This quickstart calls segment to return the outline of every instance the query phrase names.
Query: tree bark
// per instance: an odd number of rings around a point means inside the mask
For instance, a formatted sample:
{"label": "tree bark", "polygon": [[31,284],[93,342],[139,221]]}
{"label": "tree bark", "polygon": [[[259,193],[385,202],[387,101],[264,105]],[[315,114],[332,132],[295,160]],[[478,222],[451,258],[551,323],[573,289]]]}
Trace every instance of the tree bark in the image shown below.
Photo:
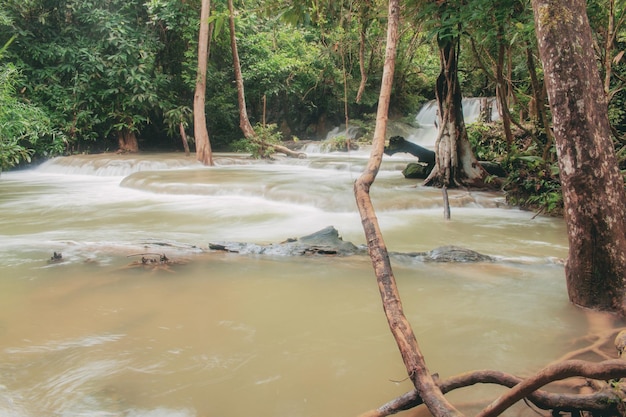
{"label": "tree bark", "polygon": [[196,156],[198,161],[205,165],[212,166],[213,164],[212,151],[206,121],[205,107],[206,85],[206,76],[208,56],[209,38],[209,17],[211,5],[211,0],[202,0],[199,35],[198,40],[198,64],[196,84],[193,107],[194,109],[194,131],[196,150]]}
{"label": "tree bark", "polygon": [[240,126],[245,138],[250,139],[256,136],[248,117],[246,104],[243,78],[241,68],[236,39],[233,0],[228,0],[230,38],[235,78],[237,88],[237,92],[240,120]]}
{"label": "tree bark", "polygon": [[428,178],[424,181],[424,185],[455,187],[459,186],[478,187],[488,187],[485,181],[488,174],[478,162],[471,148],[464,122],[462,107],[462,98],[458,76],[458,55],[459,41],[458,37],[438,38],[441,71],[437,80],[436,93],[440,117],[439,124],[439,133],[435,144],[436,162],[435,166]]}
{"label": "tree bark", "polygon": [[[552,382],[571,377],[583,377],[595,379],[609,379],[620,378],[626,375],[626,363],[622,360],[613,359],[598,363],[577,360],[560,362],[549,366],[526,380],[513,375],[498,371],[486,370],[468,372],[437,383],[444,394],[454,390],[478,384],[493,384],[511,388],[497,400],[481,411],[479,417],[496,416],[522,398],[526,397],[535,405],[541,409],[546,410],[579,411],[589,411],[598,413],[614,411],[621,398],[618,390],[603,390],[588,394],[578,394],[554,393],[537,389]],[[383,417],[416,407],[424,403],[415,389],[404,394],[374,410],[364,413],[359,417]]]}
{"label": "tree bark", "polygon": [[626,274],[626,197],[623,180],[619,171],[610,132],[606,97],[593,51],[591,30],[586,13],[586,0],[532,0],[540,55],[543,63],[548,97],[553,116],[554,133],[558,155],[569,243],[569,255],[565,269],[569,298],[574,304],[593,309],[612,311],[626,314],[625,286]]}
{"label": "tree bark", "polygon": [[435,417],[452,416],[460,416],[459,412],[445,399],[428,370],[414,333],[403,311],[402,305],[391,266],[388,252],[381,233],[369,193],[370,188],[375,179],[381,164],[384,151],[385,137],[393,78],[398,37],[399,11],[398,0],[389,0],[387,43],[386,52],[371,155],[363,174],[358,178],[354,185],[354,191],[368,245],[368,249],[377,280],[386,316],[392,333],[397,343],[409,377],[431,412]]}
{"label": "tree bark", "polygon": [[236,38],[233,0],[228,0],[229,18],[229,24],[231,48],[233,59],[234,72],[237,89],[238,102],[240,118],[240,127],[246,139],[274,149],[275,151],[284,153],[288,156],[299,158],[304,158],[307,154],[293,151],[284,146],[280,145],[264,143],[258,138],[249,120],[245,97],[244,83],[238,51]]}
{"label": "tree bark", "polygon": [[138,152],[139,148],[138,147],[138,142],[136,137],[135,132],[127,128],[123,128],[122,130],[118,131],[118,147],[120,152]]}
{"label": "tree bark", "polygon": [[357,104],[360,103],[366,87],[367,81],[367,73],[365,63],[365,54],[367,29],[371,18],[369,17],[370,3],[368,1],[361,3],[360,18],[360,26],[359,49],[359,56],[360,82],[355,101]]}
{"label": "tree bark", "polygon": [[507,144],[507,150],[511,150],[513,143],[513,134],[511,128],[511,115],[509,109],[508,97],[509,89],[504,76],[504,64],[506,52],[506,46],[504,36],[504,27],[500,24],[497,30],[498,52],[498,56],[495,70],[496,80],[496,93],[497,99],[500,105],[500,111]]}
{"label": "tree bark", "polygon": [[547,161],[550,154],[550,149],[553,142],[553,137],[546,111],[544,88],[543,84],[540,84],[537,75],[534,56],[530,45],[527,41],[526,46],[526,61],[530,77],[534,106],[534,111],[532,112],[528,109],[532,119],[539,124],[539,128],[545,132],[545,143],[537,143],[543,147],[542,160]]}
{"label": "tree bark", "polygon": [[179,131],[185,152],[185,155],[188,156],[190,155],[190,151],[187,136],[185,130],[184,123],[180,121],[179,126]]}

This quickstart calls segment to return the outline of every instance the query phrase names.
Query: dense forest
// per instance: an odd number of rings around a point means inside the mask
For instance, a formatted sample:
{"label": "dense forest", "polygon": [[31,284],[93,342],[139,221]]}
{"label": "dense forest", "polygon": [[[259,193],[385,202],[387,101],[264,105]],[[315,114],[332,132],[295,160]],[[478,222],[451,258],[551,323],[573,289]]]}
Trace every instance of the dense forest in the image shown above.
{"label": "dense forest", "polygon": [[[40,0],[24,1],[6,0],[0,14],[0,161],[2,169],[55,155],[117,150],[121,141],[132,138],[142,150],[182,150],[181,133],[189,134],[193,143],[193,104],[197,73],[201,1]],[[496,96],[502,117],[497,123],[471,125],[468,134],[475,154],[481,160],[496,160],[505,167],[508,177],[504,185],[511,203],[559,214],[562,204],[551,122],[530,1],[518,0],[495,2],[483,0],[448,1],[444,10],[438,2],[414,0],[402,2],[397,57],[390,106],[390,117],[412,123],[422,103],[435,98],[437,78],[441,67],[438,46],[442,39],[454,40],[453,50],[458,51],[458,76],[462,96]],[[332,127],[345,123],[371,127],[377,104],[383,67],[387,13],[385,2],[373,0],[335,1],[235,1],[236,39],[249,121],[264,138],[288,141],[322,138]],[[213,150],[251,150],[238,125],[240,116],[228,24],[229,14],[227,1],[212,1],[208,20],[210,37],[205,103],[206,122]],[[586,3],[594,37],[594,51],[609,102],[609,116],[620,169],[625,170],[626,93],[623,89],[626,73],[623,55],[626,46],[625,7],[614,0],[594,0]],[[371,140],[371,131],[360,140]]]}

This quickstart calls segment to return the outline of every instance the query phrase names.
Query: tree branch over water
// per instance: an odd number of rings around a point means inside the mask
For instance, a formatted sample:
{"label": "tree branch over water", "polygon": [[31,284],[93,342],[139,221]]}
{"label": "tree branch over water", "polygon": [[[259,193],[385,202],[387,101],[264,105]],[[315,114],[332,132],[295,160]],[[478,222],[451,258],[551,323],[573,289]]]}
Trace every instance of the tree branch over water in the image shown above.
{"label": "tree branch over water", "polygon": [[395,63],[400,8],[398,0],[389,0],[389,6],[386,54],[371,155],[365,170],[355,183],[354,190],[368,246],[368,250],[375,271],[384,308],[390,328],[396,340],[408,373],[419,394],[435,417],[461,415],[445,398],[428,371],[413,331],[404,313],[389,259],[389,255],[379,227],[369,192],[379,170],[384,152],[386,128]]}
{"label": "tree branch over water", "polygon": [[369,193],[379,171],[383,156],[390,98],[392,87],[398,36],[399,0],[389,0],[389,6],[386,53],[371,155],[364,171],[354,184],[354,192],[367,242],[368,250],[377,280],[385,314],[391,331],[397,343],[409,377],[416,389],[377,409],[365,413],[360,417],[383,417],[424,403],[434,417],[459,417],[464,416],[443,395],[448,391],[480,383],[491,383],[512,388],[478,413],[478,417],[495,417],[520,400],[527,398],[542,408],[575,412],[579,410],[605,411],[613,415],[622,401],[623,391],[617,382],[603,385],[601,389],[591,395],[552,394],[537,390],[552,382],[573,377],[579,377],[603,380],[626,377],[626,361],[620,359],[608,360],[598,363],[579,360],[562,361],[549,365],[525,380],[502,372],[492,371],[475,371],[440,382],[429,372],[415,335],[404,313],[388,253]]}

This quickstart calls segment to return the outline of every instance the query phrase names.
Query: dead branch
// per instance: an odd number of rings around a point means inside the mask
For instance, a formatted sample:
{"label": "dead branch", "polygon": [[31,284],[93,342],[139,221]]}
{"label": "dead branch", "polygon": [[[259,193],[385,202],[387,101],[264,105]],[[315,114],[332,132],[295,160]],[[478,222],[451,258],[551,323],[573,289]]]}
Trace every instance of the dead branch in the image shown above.
{"label": "dead branch", "polygon": [[626,361],[619,359],[613,359],[598,363],[594,363],[580,360],[570,360],[549,365],[533,376],[516,385],[510,390],[501,396],[477,415],[477,417],[493,417],[498,415],[518,401],[528,396],[534,391],[552,382],[576,376],[600,380],[618,379],[626,376]]}
{"label": "dead branch", "polygon": [[[616,402],[622,401],[614,391],[604,390],[588,394],[551,393],[543,390],[537,390],[527,395],[527,399],[540,409],[565,411],[584,410],[595,412],[600,412],[614,409]],[[456,390],[478,384],[494,384],[512,388],[523,382],[522,378],[504,372],[489,370],[480,370],[461,374],[437,383],[443,394]],[[375,409],[362,414],[358,417],[384,417],[422,405],[424,403],[415,389]]]}

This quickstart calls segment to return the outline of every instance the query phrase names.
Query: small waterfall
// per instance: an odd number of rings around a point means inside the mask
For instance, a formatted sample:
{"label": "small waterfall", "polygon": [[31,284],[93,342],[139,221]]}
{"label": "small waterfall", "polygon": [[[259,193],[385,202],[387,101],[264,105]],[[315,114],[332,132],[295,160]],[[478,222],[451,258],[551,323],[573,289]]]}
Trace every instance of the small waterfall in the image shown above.
{"label": "small waterfall", "polygon": [[[406,139],[421,146],[428,148],[433,148],[437,137],[438,130],[435,124],[437,117],[438,108],[435,100],[431,100],[423,105],[415,118],[418,126],[413,133]],[[482,97],[463,98],[462,104],[465,123],[468,124],[476,122],[480,116],[483,103],[485,99],[487,104],[491,109],[491,120],[499,120],[499,113],[495,97],[482,98]]]}
{"label": "small waterfall", "polygon": [[111,177],[126,176],[136,172],[187,168],[200,166],[194,157],[187,157],[183,154],[154,154],[142,153],[125,155],[113,154],[89,155],[74,155],[70,157],[59,157],[53,158],[43,163],[35,170],[40,173],[72,175],[81,175]]}
{"label": "small waterfall", "polygon": [[352,140],[357,138],[363,135],[364,129],[359,126],[349,126],[347,131],[345,125],[341,125],[335,127],[327,133],[325,139],[319,142],[306,145],[302,150],[306,153],[329,153],[328,146],[330,141],[339,136],[343,136],[347,138]]}

